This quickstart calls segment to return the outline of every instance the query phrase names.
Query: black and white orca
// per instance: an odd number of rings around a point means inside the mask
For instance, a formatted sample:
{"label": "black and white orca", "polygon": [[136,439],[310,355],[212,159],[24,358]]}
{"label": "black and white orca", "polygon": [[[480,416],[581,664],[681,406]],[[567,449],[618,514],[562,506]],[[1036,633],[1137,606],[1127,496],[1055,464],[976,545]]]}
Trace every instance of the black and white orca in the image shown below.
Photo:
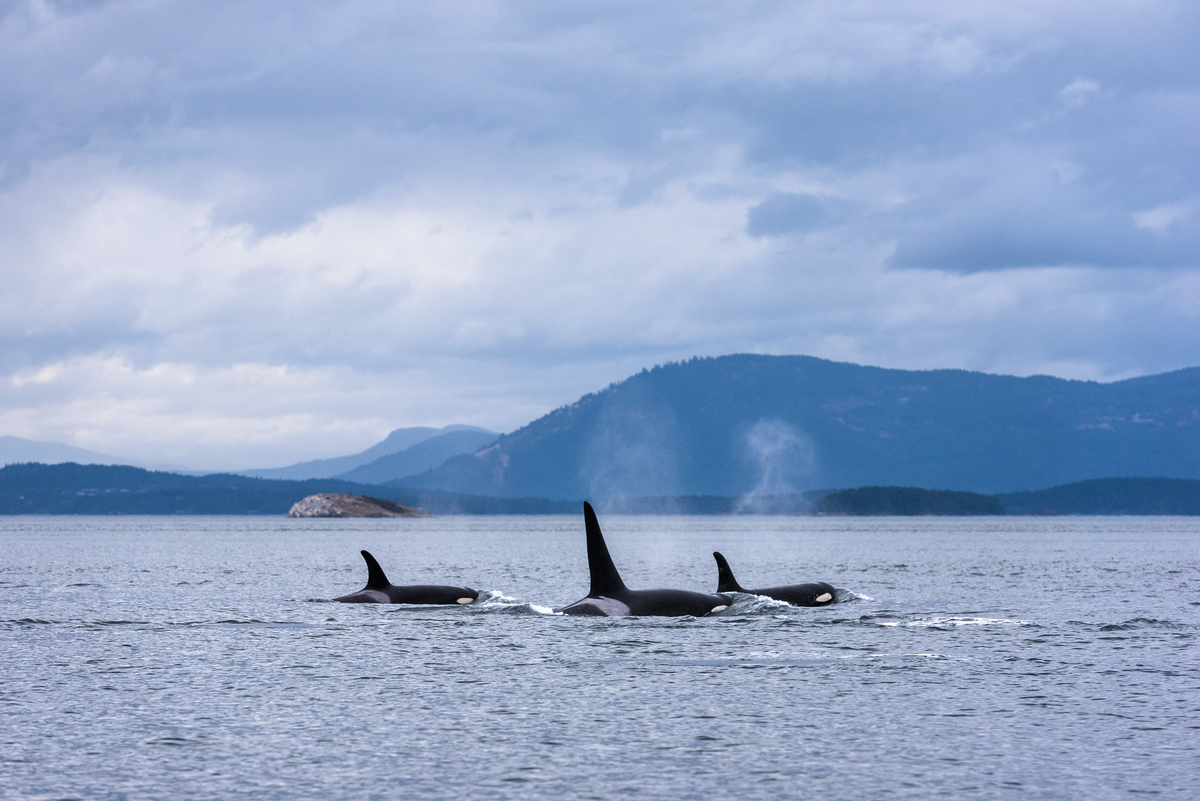
{"label": "black and white orca", "polygon": [[609,616],[704,616],[724,610],[733,602],[728,595],[669,589],[633,590],[626,587],[611,558],[592,506],[585,501],[584,512],[591,586],[589,594],[581,600],[557,610],[568,615]]}
{"label": "black and white orca", "polygon": [[769,597],[797,606],[807,606],[811,607],[828,605],[835,600],[836,590],[832,585],[823,582],[819,582],[755,589],[744,589],[736,580],[726,560],[721,553],[715,551],[713,555],[717,563],[719,576],[718,593],[738,592]]}
{"label": "black and white orca", "polygon": [[396,586],[391,584],[375,558],[365,549],[361,553],[368,567],[368,584],[360,591],[334,599],[338,602],[349,603],[445,604],[470,604],[478,598],[479,592],[471,588],[437,585],[418,585]]}

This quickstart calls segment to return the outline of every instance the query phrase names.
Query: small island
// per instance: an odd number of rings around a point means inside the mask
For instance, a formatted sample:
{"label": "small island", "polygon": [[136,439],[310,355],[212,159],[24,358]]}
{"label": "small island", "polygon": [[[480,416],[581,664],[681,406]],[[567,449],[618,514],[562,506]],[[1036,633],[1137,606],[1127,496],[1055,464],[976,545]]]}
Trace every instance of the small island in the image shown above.
{"label": "small island", "polygon": [[386,500],[367,496],[346,494],[321,493],[308,496],[297,502],[290,509],[287,516],[293,518],[423,518],[432,516],[425,510]]}
{"label": "small island", "polygon": [[961,491],[931,490],[910,487],[868,486],[831,493],[814,501],[812,512],[820,515],[882,516],[950,516],[1005,515],[1005,506],[994,497]]}

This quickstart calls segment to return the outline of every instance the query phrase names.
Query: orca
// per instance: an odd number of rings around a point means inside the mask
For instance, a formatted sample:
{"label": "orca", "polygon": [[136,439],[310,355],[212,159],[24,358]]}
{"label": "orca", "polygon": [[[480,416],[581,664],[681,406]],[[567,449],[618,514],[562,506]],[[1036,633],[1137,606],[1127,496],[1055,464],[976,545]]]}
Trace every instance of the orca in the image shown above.
{"label": "orca", "polygon": [[471,588],[437,585],[418,585],[396,586],[391,584],[375,558],[365,549],[361,553],[368,567],[368,580],[366,586],[359,591],[333,600],[344,603],[360,603],[445,604],[470,604],[478,598],[479,592]]}
{"label": "orca", "polygon": [[669,589],[633,590],[626,587],[611,558],[592,506],[584,501],[584,513],[591,586],[589,594],[580,600],[555,611],[568,615],[605,616],[704,616],[726,609],[733,601],[728,595]]}
{"label": "orca", "polygon": [[738,592],[763,596],[782,601],[797,606],[815,607],[831,604],[835,600],[836,590],[832,585],[823,582],[819,582],[755,589],[745,589],[736,580],[726,560],[720,552],[713,552],[718,568],[718,593]]}

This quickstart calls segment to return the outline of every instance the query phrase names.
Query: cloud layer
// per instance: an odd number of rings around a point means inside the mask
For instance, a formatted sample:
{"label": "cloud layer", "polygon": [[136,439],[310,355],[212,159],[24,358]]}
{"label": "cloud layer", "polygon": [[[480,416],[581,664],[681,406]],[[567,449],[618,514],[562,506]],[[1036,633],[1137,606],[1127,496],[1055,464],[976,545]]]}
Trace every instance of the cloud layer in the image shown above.
{"label": "cloud layer", "polygon": [[507,431],[558,405],[655,362],[728,352],[801,353],[896,367],[948,367],[1106,379],[1190,366],[1200,351],[1200,49],[1194,47],[1200,9],[1178,2],[1016,2],[997,7],[928,2],[580,3],[210,2],[34,0],[0,5],[0,432],[198,467],[262,466],[362,450],[395,426],[467,422]]}

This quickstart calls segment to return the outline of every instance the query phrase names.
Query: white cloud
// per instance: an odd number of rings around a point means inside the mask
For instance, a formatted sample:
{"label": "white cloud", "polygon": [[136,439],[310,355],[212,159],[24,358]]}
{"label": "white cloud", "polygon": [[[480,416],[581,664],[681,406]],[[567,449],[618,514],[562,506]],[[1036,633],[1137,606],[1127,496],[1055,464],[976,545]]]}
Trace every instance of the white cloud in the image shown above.
{"label": "white cloud", "polygon": [[1066,107],[1072,109],[1081,108],[1086,105],[1096,96],[1100,93],[1100,84],[1092,80],[1076,79],[1068,84],[1059,91],[1059,96]]}
{"label": "white cloud", "polygon": [[1183,223],[1191,217],[1195,204],[1192,202],[1158,206],[1149,210],[1133,214],[1133,218],[1137,226],[1150,230],[1161,236],[1165,236],[1173,223]]}

